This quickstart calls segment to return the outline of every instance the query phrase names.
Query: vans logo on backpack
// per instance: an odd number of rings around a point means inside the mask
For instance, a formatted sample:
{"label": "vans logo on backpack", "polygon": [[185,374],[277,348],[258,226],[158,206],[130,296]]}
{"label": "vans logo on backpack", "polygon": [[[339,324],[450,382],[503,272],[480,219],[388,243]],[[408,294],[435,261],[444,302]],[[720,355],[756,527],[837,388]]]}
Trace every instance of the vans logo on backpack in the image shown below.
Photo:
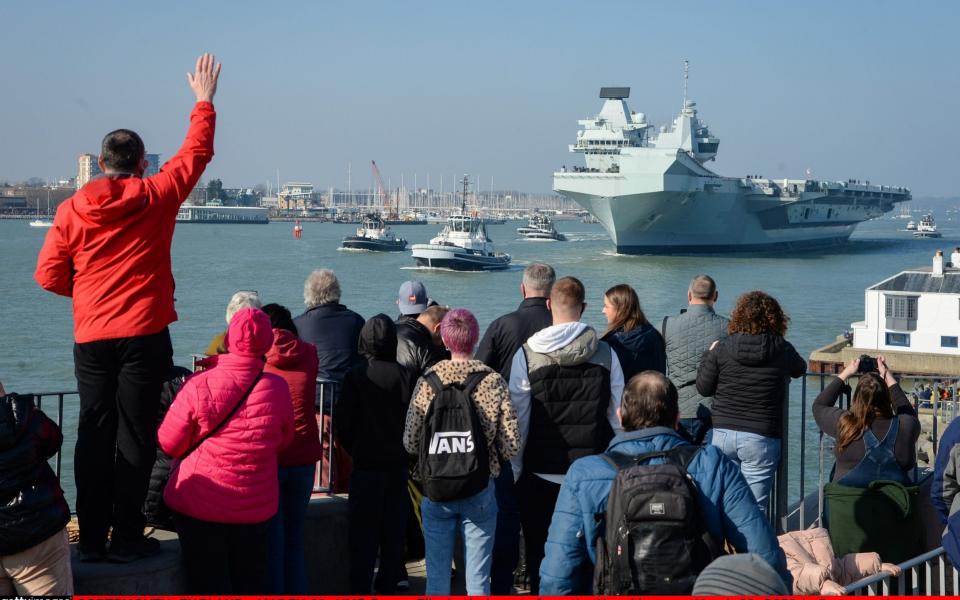
{"label": "vans logo on backpack", "polygon": [[649,506],[649,511],[651,515],[665,515],[665,507],[664,503],[651,503]]}
{"label": "vans logo on backpack", "polygon": [[435,432],[432,438],[429,446],[428,453],[432,455],[441,454],[464,453],[471,453],[474,449],[474,444],[472,435],[472,431]]}

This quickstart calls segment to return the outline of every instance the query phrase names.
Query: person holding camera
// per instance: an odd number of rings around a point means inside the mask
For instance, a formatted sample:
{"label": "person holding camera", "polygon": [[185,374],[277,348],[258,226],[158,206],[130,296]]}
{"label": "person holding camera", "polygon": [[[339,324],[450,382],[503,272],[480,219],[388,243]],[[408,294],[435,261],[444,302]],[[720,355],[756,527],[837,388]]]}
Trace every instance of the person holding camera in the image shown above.
{"label": "person holding camera", "polygon": [[[896,481],[906,485],[910,483],[910,471],[916,466],[916,445],[921,429],[917,415],[899,384],[890,371],[883,356],[872,357],[864,355],[846,365],[841,372],[819,395],[813,403],[813,414],[816,422],[823,432],[836,440],[834,451],[836,462],[831,481],[851,487],[867,487],[872,481],[883,480]],[[859,378],[848,410],[835,406],[845,390],[849,391],[846,381],[853,376]]]}

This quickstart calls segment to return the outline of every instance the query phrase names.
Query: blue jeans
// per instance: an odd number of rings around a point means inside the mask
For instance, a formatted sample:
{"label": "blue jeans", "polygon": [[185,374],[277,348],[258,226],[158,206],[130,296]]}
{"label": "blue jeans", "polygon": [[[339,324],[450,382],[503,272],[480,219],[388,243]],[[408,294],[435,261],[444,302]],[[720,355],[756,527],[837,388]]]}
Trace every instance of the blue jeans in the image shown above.
{"label": "blue jeans", "polygon": [[462,527],[465,549],[466,591],[468,595],[490,595],[490,575],[498,511],[493,480],[485,490],[467,499],[444,502],[434,502],[425,496],[422,500],[421,509],[426,549],[426,562],[427,576],[426,595],[450,595],[451,567],[457,528]]}
{"label": "blue jeans", "polygon": [[269,563],[270,567],[271,588],[274,594],[289,594],[302,595],[307,593],[308,584],[305,561],[304,532],[306,514],[313,488],[315,473],[315,464],[294,467],[278,467],[279,489],[279,510],[270,523],[269,541],[270,551]]}
{"label": "blue jeans", "polygon": [[770,493],[774,482],[774,476],[779,466],[781,450],[781,439],[766,437],[758,434],[726,429],[713,428],[709,443],[717,447],[729,458],[739,465],[742,473],[755,498],[762,513],[767,516]]}
{"label": "blue jeans", "polygon": [[514,572],[518,564],[520,555],[519,542],[521,525],[519,509],[514,492],[514,479],[511,463],[507,461],[501,464],[501,475],[495,480],[495,490],[498,512],[491,573],[491,594],[496,595],[513,595]]}

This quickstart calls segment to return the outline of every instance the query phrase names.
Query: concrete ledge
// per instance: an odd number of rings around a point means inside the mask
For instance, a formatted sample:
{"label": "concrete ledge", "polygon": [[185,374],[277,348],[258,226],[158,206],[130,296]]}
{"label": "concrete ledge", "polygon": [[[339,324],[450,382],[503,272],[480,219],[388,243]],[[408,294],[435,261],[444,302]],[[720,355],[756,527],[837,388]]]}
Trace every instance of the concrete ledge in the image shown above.
{"label": "concrete ledge", "polygon": [[[187,592],[178,539],[174,533],[157,530],[151,536],[161,540],[161,552],[156,556],[124,564],[104,562],[96,563],[79,562],[74,544],[71,549],[73,559],[72,563],[76,594],[95,595],[183,595]],[[345,594],[349,592],[348,513],[348,503],[346,495],[334,496],[318,496],[310,500],[305,525],[306,562],[311,594]]]}
{"label": "concrete ledge", "polygon": [[151,536],[161,540],[161,552],[155,556],[125,564],[104,562],[94,563],[80,562],[77,557],[75,545],[71,545],[75,593],[81,595],[179,595],[184,593],[185,585],[179,545],[175,534],[164,531],[156,531]]}
{"label": "concrete ledge", "polygon": [[314,496],[309,505],[306,519],[304,535],[305,539],[306,565],[309,581],[309,593],[326,595],[339,594],[348,594],[350,589],[349,577],[350,569],[348,546],[348,505],[347,494],[327,496]]}

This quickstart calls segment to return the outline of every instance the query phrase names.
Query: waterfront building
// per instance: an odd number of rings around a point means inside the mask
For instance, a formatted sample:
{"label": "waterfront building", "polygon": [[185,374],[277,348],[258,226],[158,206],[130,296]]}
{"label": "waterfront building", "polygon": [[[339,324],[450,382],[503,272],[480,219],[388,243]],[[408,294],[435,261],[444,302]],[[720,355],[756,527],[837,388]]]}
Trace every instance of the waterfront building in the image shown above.
{"label": "waterfront building", "polygon": [[78,174],[76,180],[76,189],[80,189],[94,177],[101,173],[98,163],[98,156],[94,154],[83,153],[79,155],[79,163]]}
{"label": "waterfront building", "polygon": [[955,248],[947,263],[941,250],[936,252],[930,267],[920,267],[900,272],[865,289],[863,321],[852,323],[852,336],[842,336],[834,343],[814,351],[810,357],[811,371],[835,372],[845,364],[864,354],[872,355],[883,354],[891,368],[898,373],[939,375],[960,373],[960,248]]}
{"label": "waterfront building", "polygon": [[281,210],[305,210],[314,203],[312,201],[314,192],[314,188],[312,183],[300,182],[288,182],[283,185],[279,193],[277,207]]}

